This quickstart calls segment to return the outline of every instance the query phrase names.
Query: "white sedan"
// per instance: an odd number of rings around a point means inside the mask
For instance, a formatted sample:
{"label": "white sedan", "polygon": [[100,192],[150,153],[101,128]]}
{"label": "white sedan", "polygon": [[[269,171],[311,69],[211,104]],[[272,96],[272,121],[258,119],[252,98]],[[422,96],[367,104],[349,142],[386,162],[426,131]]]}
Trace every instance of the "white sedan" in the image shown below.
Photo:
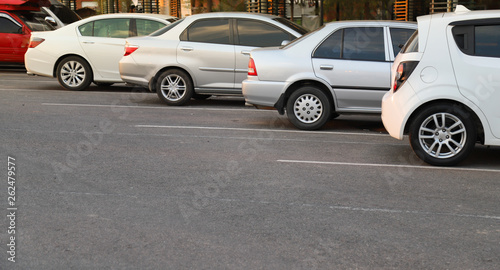
{"label": "white sedan", "polygon": [[54,31],[46,32],[32,32],[29,48],[25,55],[25,64],[28,74],[52,77],[56,77],[63,87],[70,90],[82,90],[86,88],[93,82],[98,85],[109,85],[122,82],[119,72],[119,61],[123,55],[126,38],[130,37],[147,35],[177,20],[177,18],[168,15],[132,13],[128,14],[108,14],[95,16],[76,22]]}

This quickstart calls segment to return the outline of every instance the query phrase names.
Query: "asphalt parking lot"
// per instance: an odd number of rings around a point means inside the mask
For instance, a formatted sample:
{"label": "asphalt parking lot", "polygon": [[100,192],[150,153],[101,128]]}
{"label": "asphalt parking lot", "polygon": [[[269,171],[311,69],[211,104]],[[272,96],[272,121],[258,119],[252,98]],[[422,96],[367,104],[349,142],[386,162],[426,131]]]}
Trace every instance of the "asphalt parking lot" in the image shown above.
{"label": "asphalt parking lot", "polygon": [[500,148],[478,146],[467,160],[458,167],[433,167],[423,163],[412,153],[407,139],[398,142],[385,132],[379,116],[356,115],[342,116],[326,125],[321,131],[299,131],[275,111],[263,111],[244,106],[243,98],[236,97],[215,97],[202,101],[193,101],[184,107],[168,107],[161,103],[156,95],[137,88],[121,85],[76,92],[64,90],[55,79],[28,76],[20,69],[0,69],[0,124],[3,181],[0,187],[0,202],[4,215],[0,222],[1,247],[0,269],[500,269]]}

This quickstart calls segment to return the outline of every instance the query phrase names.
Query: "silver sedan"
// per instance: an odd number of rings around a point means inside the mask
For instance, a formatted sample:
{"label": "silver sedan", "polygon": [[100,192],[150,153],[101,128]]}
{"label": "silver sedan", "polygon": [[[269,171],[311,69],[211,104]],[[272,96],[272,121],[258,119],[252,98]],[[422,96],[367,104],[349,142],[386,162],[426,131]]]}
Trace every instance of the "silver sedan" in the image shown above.
{"label": "silver sedan", "polygon": [[251,50],[260,47],[279,46],[285,41],[294,40],[308,31],[298,25],[284,18],[264,14],[231,12],[233,13],[208,13],[189,16],[146,37],[140,38],[131,38],[127,40],[124,57],[120,61],[120,72],[122,80],[129,83],[148,87],[153,92],[157,92],[160,99],[169,105],[183,105],[192,98],[204,99],[212,95],[225,94],[242,95],[241,83],[247,76],[249,54]]}
{"label": "silver sedan", "polygon": [[247,103],[263,109],[277,109],[280,114],[286,113],[290,121],[299,129],[312,130],[321,128],[327,121],[343,113],[380,113],[382,96],[390,89],[390,75],[391,65],[400,48],[414,32],[417,26],[415,23],[388,21],[346,21],[331,23],[283,47],[277,48],[260,48],[252,51],[247,79],[243,83],[243,94]]}

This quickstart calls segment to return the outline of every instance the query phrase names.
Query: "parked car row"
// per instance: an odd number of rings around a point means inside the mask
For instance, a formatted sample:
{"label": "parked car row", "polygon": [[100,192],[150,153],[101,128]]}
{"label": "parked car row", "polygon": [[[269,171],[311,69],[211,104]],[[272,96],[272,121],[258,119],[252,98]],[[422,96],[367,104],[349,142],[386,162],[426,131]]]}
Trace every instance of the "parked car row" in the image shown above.
{"label": "parked car row", "polygon": [[494,104],[499,100],[500,86],[495,75],[500,67],[500,11],[470,11],[460,5],[454,13],[420,16],[417,23],[386,21],[347,21],[330,23],[310,33],[288,20],[276,16],[251,13],[210,13],[193,15],[179,20],[159,16],[153,20],[151,15],[126,14],[104,15],[92,17],[51,32],[34,32],[25,59],[28,73],[58,78],[63,87],[73,90],[83,90],[92,82],[99,84],[123,82],[146,87],[168,105],[185,105],[191,98],[204,99],[212,95],[243,95],[247,104],[262,109],[275,109],[281,114],[286,114],[291,123],[300,129],[313,130],[321,128],[327,121],[344,113],[382,113],[382,120],[391,136],[402,140],[404,134],[409,134],[411,145],[417,155],[426,162],[435,165],[454,165],[465,159],[477,142],[488,145],[500,145],[500,114]]}

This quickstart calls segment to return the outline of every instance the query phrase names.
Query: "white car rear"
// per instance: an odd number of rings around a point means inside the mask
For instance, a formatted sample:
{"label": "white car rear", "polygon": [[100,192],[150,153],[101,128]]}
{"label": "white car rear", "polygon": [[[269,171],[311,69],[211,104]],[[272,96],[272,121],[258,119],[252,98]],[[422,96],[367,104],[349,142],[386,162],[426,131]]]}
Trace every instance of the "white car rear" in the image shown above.
{"label": "white car rear", "polygon": [[484,11],[470,11],[460,5],[454,13],[428,15],[418,18],[418,33],[411,38],[392,66],[392,90],[384,96],[382,106],[382,120],[390,135],[401,140],[404,134],[409,133],[411,146],[417,155],[427,163],[435,165],[454,165],[465,159],[473,149],[476,142],[488,145],[500,145],[500,110],[498,104],[500,97],[500,81],[498,75],[500,71],[500,10]]}

